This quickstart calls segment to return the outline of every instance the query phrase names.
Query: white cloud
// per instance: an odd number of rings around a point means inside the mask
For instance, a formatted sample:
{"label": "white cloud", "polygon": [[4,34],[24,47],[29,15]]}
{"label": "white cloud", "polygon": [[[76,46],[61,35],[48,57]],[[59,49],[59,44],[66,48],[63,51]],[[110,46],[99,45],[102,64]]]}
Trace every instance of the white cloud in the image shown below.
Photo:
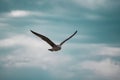
{"label": "white cloud", "polygon": [[9,12],[3,14],[5,18],[6,17],[20,17],[33,16],[45,16],[49,15],[45,13],[40,11],[36,11],[22,10],[13,10]]}
{"label": "white cloud", "polygon": [[[1,56],[0,57],[0,62],[4,63],[2,65],[2,66],[9,69],[10,68],[14,68],[14,67],[18,68],[25,67],[31,67],[40,68],[44,70],[50,71],[50,73],[57,76],[62,75],[67,71],[65,71],[63,70],[62,67],[67,65],[71,60],[72,62],[72,58],[68,55],[63,54],[59,52],[54,52],[52,53],[47,50],[47,49],[51,47],[48,47],[49,45],[41,40],[42,41],[39,41],[40,39],[39,40],[31,38],[31,37],[24,35],[16,35],[16,36],[1,40],[0,41],[0,47],[4,48],[15,47],[19,47],[15,49],[13,49],[13,50],[9,52],[9,54]],[[65,77],[68,75],[64,76]]]}
{"label": "white cloud", "polygon": [[12,10],[8,15],[8,16],[13,17],[22,17],[30,15],[30,12],[29,11],[21,10]]}
{"label": "white cloud", "polygon": [[20,45],[18,46],[23,46],[32,47],[30,46],[34,47],[38,47],[40,44],[44,47],[46,45],[44,45],[38,41],[34,39],[33,39],[30,37],[23,35],[18,35],[11,37],[1,40],[0,41],[0,47],[10,47]]}
{"label": "white cloud", "polygon": [[120,74],[120,65],[116,65],[113,61],[109,59],[104,59],[106,60],[98,61],[86,61],[82,63],[81,64],[82,68],[85,69],[93,71],[95,74],[100,75],[106,77],[110,78],[109,77],[111,78],[112,77],[119,77],[118,74]]}
{"label": "white cloud", "polygon": [[74,48],[78,48],[81,50],[79,51],[84,50],[89,52],[86,52],[90,54],[91,55],[98,56],[102,55],[100,56],[109,56],[113,57],[120,56],[119,52],[120,54],[120,48],[118,47],[112,47],[105,44],[79,44],[81,45],[75,44],[71,44]]}
{"label": "white cloud", "polygon": [[[63,10],[63,9],[60,8],[58,13],[58,10],[57,12],[58,9],[51,9],[53,10],[46,12],[40,11],[36,11],[22,10],[13,10],[9,12],[5,13],[2,14],[5,20],[8,19],[10,17],[14,18],[27,17],[28,15],[28,17],[32,16],[43,17],[50,17],[55,18],[55,17],[59,18],[63,17],[63,13],[64,13]],[[7,18],[5,19],[5,17],[9,17]],[[58,6],[57,8],[59,8]],[[61,11],[60,12],[60,10],[61,10]],[[64,10],[64,11],[65,11],[66,10]],[[61,14],[61,12],[62,12],[62,13]],[[64,14],[64,15],[65,15],[66,14]],[[34,18],[33,17],[33,19],[34,19]],[[3,20],[3,19],[2,18],[2,20]]]}
{"label": "white cloud", "polygon": [[[49,52],[47,49],[51,47],[46,43],[38,38],[39,39],[36,39],[26,35],[15,35],[17,36],[7,38],[2,40],[0,40],[0,47],[4,48],[15,47],[19,47],[11,51],[6,55],[0,56],[0,60],[3,64],[1,65],[7,68],[11,68],[17,67],[15,68],[24,67],[30,67],[41,68],[41,69],[49,71],[51,74],[57,77],[59,77],[59,75],[63,76],[64,79],[67,79],[72,78],[79,74],[79,73],[85,69],[93,71],[96,74],[103,76],[109,76],[116,77],[113,75],[117,75],[119,72],[117,71],[120,71],[120,67],[113,62],[112,60],[108,59],[100,61],[84,61],[82,62],[76,61],[76,58],[75,56],[66,54],[63,52],[62,51],[53,53]],[[80,51],[84,50],[90,53],[90,55],[93,54],[92,56],[96,54],[97,55],[101,52],[101,48],[105,47],[106,45],[87,44],[80,44],[69,43],[69,45],[73,45],[71,46],[77,49],[80,49]],[[64,47],[68,47],[67,43]],[[105,48],[106,52],[110,52],[109,51],[109,50],[107,51]],[[87,56],[89,56],[88,53]],[[114,55],[114,50],[113,53]],[[79,53],[81,52],[76,52]],[[76,62],[74,63],[75,60]],[[96,53],[97,52],[99,53]],[[80,55],[81,57],[81,54]]]}
{"label": "white cloud", "polygon": [[97,53],[99,53],[99,55],[103,55],[112,56],[120,56],[119,52],[120,54],[120,48],[116,47],[103,46],[105,47],[101,47]]}

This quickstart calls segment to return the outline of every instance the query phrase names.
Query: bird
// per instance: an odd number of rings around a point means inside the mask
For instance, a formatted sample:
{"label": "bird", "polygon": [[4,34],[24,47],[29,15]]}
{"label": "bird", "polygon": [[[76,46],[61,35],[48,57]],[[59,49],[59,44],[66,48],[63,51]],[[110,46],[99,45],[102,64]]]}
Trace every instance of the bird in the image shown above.
{"label": "bird", "polygon": [[58,45],[56,44],[47,37],[43,35],[38,33],[31,30],[30,30],[32,33],[40,38],[50,45],[52,48],[51,49],[47,49],[52,52],[54,51],[58,51],[61,50],[61,46],[67,41],[74,36],[77,32],[77,30],[70,36],[59,44]]}

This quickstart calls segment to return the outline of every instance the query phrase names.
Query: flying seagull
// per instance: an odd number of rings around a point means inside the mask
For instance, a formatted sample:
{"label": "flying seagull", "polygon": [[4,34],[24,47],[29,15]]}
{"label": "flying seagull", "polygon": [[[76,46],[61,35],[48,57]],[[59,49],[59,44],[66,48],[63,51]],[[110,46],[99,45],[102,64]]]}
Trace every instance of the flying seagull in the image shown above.
{"label": "flying seagull", "polygon": [[74,36],[77,32],[77,30],[73,33],[75,34],[73,34],[69,37],[63,41],[58,45],[57,45],[53,42],[47,37],[38,33],[34,32],[35,31],[30,30],[32,33],[39,37],[46,42],[53,48],[51,49],[47,49],[50,51],[57,51],[61,50],[61,46],[68,40]]}

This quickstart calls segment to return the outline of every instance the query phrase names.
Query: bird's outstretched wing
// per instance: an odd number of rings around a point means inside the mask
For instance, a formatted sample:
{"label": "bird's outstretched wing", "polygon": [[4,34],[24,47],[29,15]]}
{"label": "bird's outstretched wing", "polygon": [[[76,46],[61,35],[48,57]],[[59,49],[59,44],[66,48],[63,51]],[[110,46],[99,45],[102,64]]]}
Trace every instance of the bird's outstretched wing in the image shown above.
{"label": "bird's outstretched wing", "polygon": [[73,34],[62,42],[59,44],[62,45],[68,40],[74,36],[77,32],[76,30],[74,33],[75,34]]}
{"label": "bird's outstretched wing", "polygon": [[50,40],[50,39],[45,36],[35,32],[31,30],[30,30],[32,33],[39,37],[43,40],[47,42],[49,45],[53,47],[57,45]]}

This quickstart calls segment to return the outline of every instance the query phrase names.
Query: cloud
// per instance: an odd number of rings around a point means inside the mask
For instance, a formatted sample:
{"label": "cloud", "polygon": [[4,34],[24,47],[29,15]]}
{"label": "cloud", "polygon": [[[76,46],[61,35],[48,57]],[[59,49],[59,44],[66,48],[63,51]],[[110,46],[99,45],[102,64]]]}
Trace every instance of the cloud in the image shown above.
{"label": "cloud", "polygon": [[13,17],[24,17],[30,15],[30,12],[22,10],[12,10],[8,15],[8,16]]}
{"label": "cloud", "polygon": [[[50,48],[48,44],[41,40],[41,41],[38,40],[29,36],[30,35],[17,35],[13,37],[9,37],[5,39],[1,40],[0,41],[0,47],[5,48],[7,48],[16,47],[16,48],[10,51],[9,50],[9,54],[0,56],[0,62],[2,62],[2,64],[1,66],[9,69],[10,68],[15,68],[32,67],[39,68],[43,70],[47,70],[49,72],[54,76],[56,76],[56,78],[60,78],[59,74],[60,75],[63,77],[60,79],[68,79],[76,77],[80,78],[76,75],[82,74],[81,71],[84,72],[84,70],[90,70],[96,74],[100,75],[101,76],[105,76],[107,77],[112,75],[112,77],[117,77],[113,75],[117,75],[119,73],[118,71],[120,70],[119,66],[114,63],[111,59],[107,59],[99,61],[87,61],[81,60],[83,61],[75,60],[78,58],[75,56],[78,52],[79,54],[78,56],[79,58],[83,58],[83,55],[81,54],[80,53],[84,53],[84,56],[85,55],[90,57],[90,56],[94,57],[95,53],[98,55],[97,51],[103,51],[99,48],[105,47],[105,45],[87,44],[83,44],[79,45],[75,43],[69,44],[73,47],[78,50],[80,51],[76,52],[75,52],[74,51],[74,56],[69,54],[64,54],[66,53],[62,51],[53,53],[50,52],[46,49]],[[68,47],[69,43],[67,46],[67,44],[64,46]],[[85,52],[83,51],[86,51],[87,54],[85,54]],[[107,51],[105,48],[106,52],[108,52],[110,51]],[[88,54],[89,52],[89,55]]]}
{"label": "cloud", "polygon": [[118,47],[111,47],[105,46],[103,47],[97,52],[101,55],[114,56],[120,56],[119,52],[120,54],[120,48]]}
{"label": "cloud", "polygon": [[96,9],[100,7],[105,5],[105,1],[107,0],[74,0],[75,3],[86,8],[92,9]]}
{"label": "cloud", "polygon": [[[64,45],[66,49],[68,49],[70,48],[66,46],[73,45],[71,46],[75,48],[73,49],[76,49],[80,51],[83,51],[85,53],[89,53],[91,55],[95,55],[110,56],[114,56],[112,57],[116,56],[120,56],[119,54],[120,52],[120,48],[118,47],[112,47],[105,44],[81,44],[79,45],[75,43],[68,43],[70,44],[66,44]],[[41,40],[43,42],[40,42],[40,41],[25,35],[18,35],[4,39],[1,39],[0,42],[0,47],[6,48],[7,47],[21,46],[29,48],[37,48],[46,49],[51,47],[48,45],[48,44]],[[81,36],[81,40],[82,38],[83,37],[83,41],[84,40],[84,36],[83,36]],[[85,38],[86,40],[86,37]]]}
{"label": "cloud", "polygon": [[8,23],[0,23],[0,30],[7,28],[9,25]]}
{"label": "cloud", "polygon": [[[26,46],[31,47],[29,46],[37,47],[40,45],[38,44],[39,42],[27,36],[23,35],[18,35],[4,39],[0,40],[0,47],[10,47],[19,45],[24,46]],[[30,43],[29,44],[29,42],[30,42]],[[43,45],[43,44],[42,43],[42,45]]]}
{"label": "cloud", "polygon": [[[11,48],[13,47],[17,48],[10,51],[9,50],[9,54],[1,56],[0,57],[0,62],[4,63],[1,66],[8,69],[11,68],[21,68],[26,67],[39,68],[43,70],[47,70],[47,71],[51,72],[52,75],[57,75],[55,76],[63,75],[66,71],[63,70],[63,67],[70,63],[71,60],[72,62],[72,58],[68,55],[64,55],[59,52],[52,53],[47,50],[47,49],[51,47],[48,47],[49,45],[41,40],[41,43],[39,40],[31,38],[31,37],[24,35],[15,35],[17,36],[7,38],[7,39],[0,40],[0,47],[7,49],[5,48]],[[64,76],[65,77],[68,75]]]}
{"label": "cloud", "polygon": [[119,11],[118,12],[118,8],[120,5],[119,6],[120,2],[119,0],[115,1],[111,0],[73,0],[73,4],[74,3],[83,8],[86,8],[90,10],[98,10],[102,12],[103,13],[104,12],[109,14],[115,12],[113,13],[118,13]]}
{"label": "cloud", "polygon": [[83,14],[84,18],[85,18],[89,20],[89,19],[92,20],[99,20],[104,18],[105,17],[95,14],[89,14],[91,13],[87,14],[89,13],[85,13]]}
{"label": "cloud", "polygon": [[[82,44],[80,45],[72,44],[75,48],[79,48],[81,50],[79,51],[85,50],[86,52],[87,53],[91,54],[89,55],[100,56],[104,56],[115,57],[120,56],[119,52],[120,54],[120,48],[118,47],[113,47],[109,46],[106,44]],[[87,50],[88,51],[86,51],[86,50]]]}
{"label": "cloud", "polygon": [[1,14],[5,16],[3,17],[19,17],[17,18],[22,17],[26,17],[29,16],[27,17],[34,16],[45,16],[49,15],[45,13],[40,11],[36,11],[22,10],[12,10],[9,12],[3,13]]}
{"label": "cloud", "polygon": [[[0,16],[0,21],[3,23],[0,23],[1,35],[4,37],[1,37],[0,42],[0,67],[1,67],[7,71],[8,70],[12,68],[16,68],[17,69],[21,68],[22,69],[26,67],[31,69],[32,70],[34,68],[41,69],[48,72],[48,74],[52,75],[52,76],[57,78],[57,80],[61,77],[65,79],[59,79],[62,80],[76,80],[78,77],[78,80],[82,79],[83,80],[87,77],[91,77],[91,79],[92,80],[93,77],[100,76],[110,77],[117,77],[120,72],[119,65],[115,64],[113,60],[118,61],[115,58],[120,56],[119,54],[120,52],[120,48],[118,47],[112,47],[106,44],[112,43],[111,39],[114,39],[114,41],[119,40],[117,36],[118,32],[119,28],[114,26],[118,26],[116,21],[112,20],[113,13],[110,13],[111,15],[106,15],[109,14],[109,13],[106,8],[106,12],[103,11],[104,7],[109,5],[113,3],[109,3],[105,4],[109,0],[73,0],[74,3],[71,3],[71,1],[67,1],[59,0],[54,1],[54,0],[50,2],[45,0],[45,3],[43,0],[42,2],[35,5],[34,3],[38,1],[39,0],[30,2],[24,2],[26,4],[30,4],[28,8],[24,6],[23,1],[19,1],[22,3],[17,6],[15,4],[14,9],[10,9],[7,13],[6,11],[1,13]],[[58,42],[58,43],[63,40],[68,36],[66,35],[70,36],[68,31],[67,33],[68,27],[71,32],[76,28],[79,30],[78,34],[72,39],[63,45],[63,49],[61,51],[52,53],[47,50],[47,49],[51,47],[46,43],[40,39],[36,39],[34,35],[33,34],[34,37],[25,34],[20,32],[25,32],[28,28],[39,32],[42,33],[48,34],[48,35],[51,39],[55,37]],[[93,72],[93,76],[92,78],[90,72],[88,71]],[[75,27],[72,27],[78,24],[80,24],[79,26]],[[106,21],[102,20],[103,18],[107,18]],[[20,34],[16,35],[15,36],[15,32]],[[93,10],[98,10],[98,12],[96,11],[90,11]],[[110,17],[113,22],[113,24],[110,20]],[[53,35],[49,35],[48,32],[51,34],[55,34]],[[12,38],[7,36],[11,36],[12,33]],[[89,78],[85,80],[90,80]],[[115,78],[111,80],[116,80]],[[114,7],[115,3],[113,6],[110,7]],[[65,32],[66,33],[61,33],[61,32]],[[115,59],[111,59],[109,58],[114,58]],[[96,20],[102,19],[98,21]],[[63,30],[64,28],[64,31],[60,31]],[[95,20],[97,21],[91,21]],[[88,9],[83,9],[86,8]],[[118,9],[113,9],[116,10]],[[106,24],[109,23],[111,24]],[[108,28],[109,25],[109,30]],[[113,36],[108,36],[111,35]]]}
{"label": "cloud", "polygon": [[120,74],[120,65],[116,65],[112,60],[108,58],[109,59],[107,59],[100,61],[84,61],[81,65],[83,69],[85,69],[90,70],[96,74],[102,76],[110,78],[109,77],[111,78],[114,77],[119,77],[118,74]]}

